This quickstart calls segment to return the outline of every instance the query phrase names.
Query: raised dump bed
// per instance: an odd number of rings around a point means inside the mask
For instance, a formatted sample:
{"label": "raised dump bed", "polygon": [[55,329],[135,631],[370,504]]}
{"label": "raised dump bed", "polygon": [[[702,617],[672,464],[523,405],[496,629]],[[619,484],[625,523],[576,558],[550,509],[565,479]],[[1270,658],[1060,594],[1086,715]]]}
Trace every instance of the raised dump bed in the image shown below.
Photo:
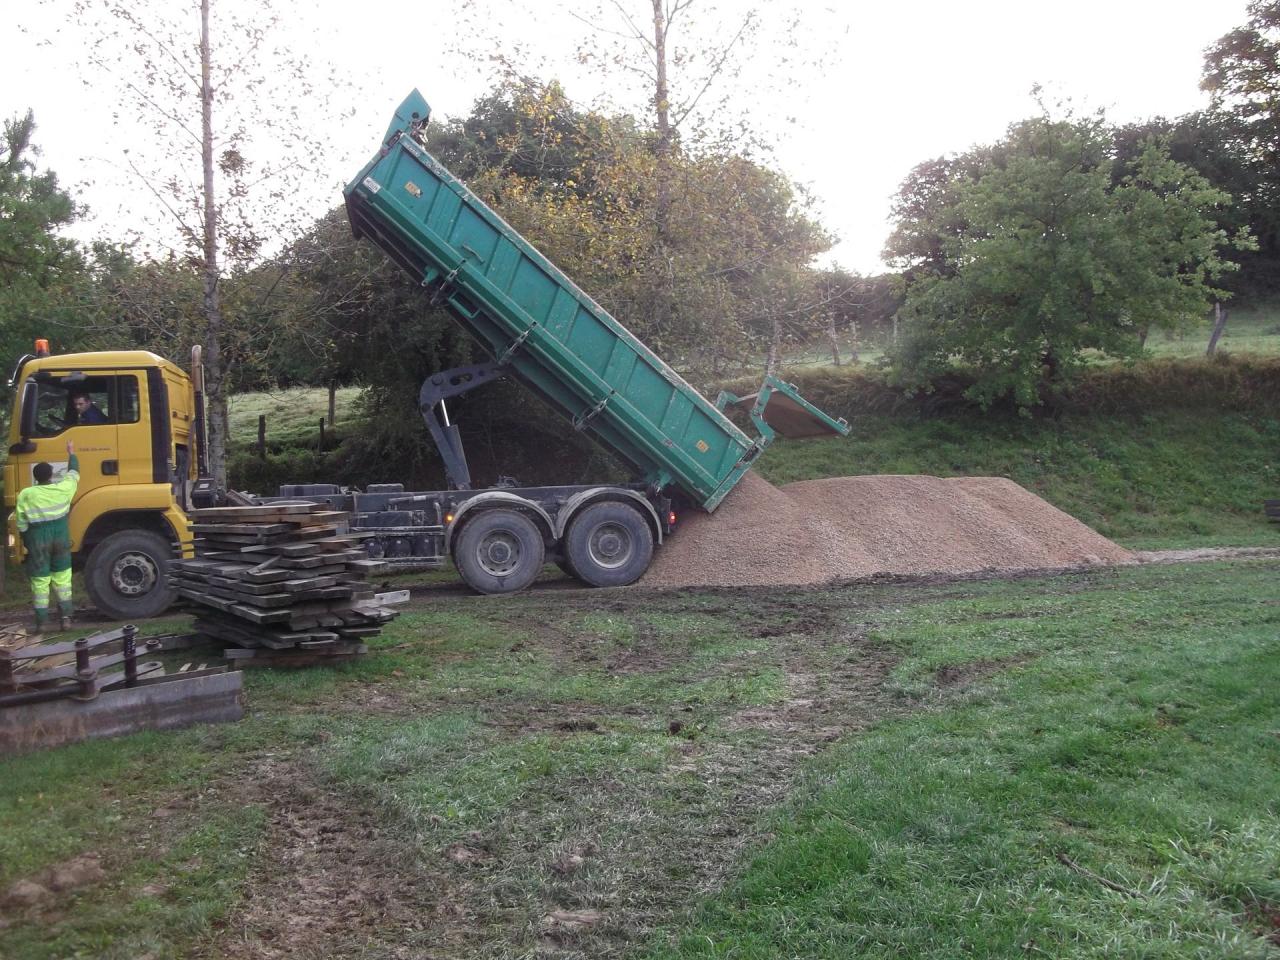
{"label": "raised dump bed", "polygon": [[[848,433],[847,423],[826,416],[801,398],[790,385],[769,377],[751,414],[761,434],[751,438],[569,279],[425,150],[419,139],[429,117],[429,105],[415,89],[400,107],[379,153],[343,190],[355,235],[370,238],[420,282],[512,374],[631,467],[655,492],[674,484],[701,508],[712,512],[771,441],[774,429],[785,434]],[[786,416],[771,424],[765,404],[771,395],[783,398],[776,411]]]}

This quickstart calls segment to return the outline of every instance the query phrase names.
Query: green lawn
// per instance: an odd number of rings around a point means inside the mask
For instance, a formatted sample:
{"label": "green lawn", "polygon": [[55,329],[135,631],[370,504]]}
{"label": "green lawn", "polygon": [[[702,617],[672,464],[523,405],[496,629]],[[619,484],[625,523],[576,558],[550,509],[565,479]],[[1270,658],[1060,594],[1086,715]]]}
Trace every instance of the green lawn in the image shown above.
{"label": "green lawn", "polygon": [[[319,420],[327,416],[328,402],[327,388],[282,388],[275,391],[239,394],[230,398],[228,414],[232,448],[246,449],[257,442],[259,416],[267,416],[266,435],[269,448],[276,449],[287,447],[313,447],[318,443]],[[340,429],[358,420],[357,402],[361,390],[355,386],[337,389],[335,401],[336,426]]]}
{"label": "green lawn", "polygon": [[1280,560],[1123,569],[1037,580],[865,585],[824,590],[679,592],[541,590],[502,599],[441,592],[395,621],[364,660],[341,668],[247,673],[248,716],[238,724],[88,744],[6,761],[0,785],[0,889],[87,850],[101,854],[106,879],[27,910],[1,907],[0,956],[59,957],[371,956],[724,957],[1280,957],[1273,924],[1280,908],[1280,701],[1273,695],[1280,678]]}
{"label": "green lawn", "polygon": [[[1227,325],[1217,348],[1223,352],[1269,356],[1280,355],[1280,303],[1246,307],[1230,307]],[[1212,329],[1211,324],[1181,335],[1175,335],[1156,332],[1149,337],[1146,347],[1149,354],[1156,357],[1188,357],[1204,355]]]}
{"label": "green lawn", "polygon": [[[1226,353],[1280,356],[1280,303],[1265,303],[1239,307],[1229,306],[1228,322],[1217,349]],[[1146,356],[1156,358],[1204,357],[1212,330],[1212,318],[1208,317],[1204,323],[1192,330],[1179,333],[1156,331],[1149,337],[1145,346]],[[824,338],[798,346],[785,353],[787,365],[808,368],[832,365],[832,350]],[[885,355],[885,344],[877,340],[859,344],[857,364],[876,365]],[[853,354],[846,335],[841,340],[840,356],[843,364],[853,363]]]}

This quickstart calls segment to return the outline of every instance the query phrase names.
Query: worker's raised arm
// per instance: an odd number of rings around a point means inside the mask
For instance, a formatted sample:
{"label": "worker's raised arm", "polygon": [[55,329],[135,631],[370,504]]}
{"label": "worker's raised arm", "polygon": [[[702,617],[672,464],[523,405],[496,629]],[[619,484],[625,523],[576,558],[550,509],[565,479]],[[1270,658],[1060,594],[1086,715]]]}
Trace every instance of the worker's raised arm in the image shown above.
{"label": "worker's raised arm", "polygon": [[68,456],[68,466],[65,474],[58,482],[52,485],[53,489],[63,492],[69,497],[73,495],[77,489],[80,476],[78,459],[73,442],[68,440],[66,444],[66,449]]}

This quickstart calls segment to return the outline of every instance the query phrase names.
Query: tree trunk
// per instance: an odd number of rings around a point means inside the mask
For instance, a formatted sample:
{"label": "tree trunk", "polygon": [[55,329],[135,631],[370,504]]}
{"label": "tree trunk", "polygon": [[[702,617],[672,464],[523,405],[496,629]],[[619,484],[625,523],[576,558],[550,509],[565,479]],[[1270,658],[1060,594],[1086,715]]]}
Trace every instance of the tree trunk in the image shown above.
{"label": "tree trunk", "polygon": [[1149,335],[1149,326],[1144,326],[1138,331],[1139,345],[1139,349],[1145,349],[1145,345]]}
{"label": "tree trunk", "polygon": [[670,207],[670,182],[671,174],[670,159],[673,143],[673,135],[670,123],[670,108],[666,45],[667,25],[664,14],[664,0],[652,0],[654,28],[654,53],[656,73],[654,100],[658,138],[656,148],[656,171],[655,220],[657,237],[661,247],[666,248]]}
{"label": "tree trunk", "polygon": [[1229,313],[1220,302],[1215,302],[1214,307],[1215,322],[1206,351],[1206,356],[1214,356],[1220,339],[1225,330]]}
{"label": "tree trunk", "polygon": [[833,366],[841,366],[841,361],[839,349],[839,343],[836,328],[834,313],[828,313],[826,329],[832,355]]}
{"label": "tree trunk", "polygon": [[653,265],[655,272],[652,326],[655,331],[667,332],[675,309],[675,285],[672,259],[669,250],[672,169],[671,158],[674,136],[671,124],[666,40],[669,24],[665,17],[664,0],[653,0],[655,87],[653,99],[658,136],[655,151]]}
{"label": "tree trunk", "polygon": [[851,344],[851,351],[850,364],[857,364],[859,361],[859,331],[857,321],[850,321],[849,325]]}
{"label": "tree trunk", "polygon": [[203,222],[204,286],[206,394],[209,417],[209,469],[218,489],[226,489],[227,405],[225,390],[226,379],[221,349],[222,315],[220,306],[216,208],[215,204],[212,117],[213,93],[211,82],[211,52],[209,22],[210,0],[201,0],[201,96],[203,192]]}
{"label": "tree trunk", "polygon": [[765,372],[766,376],[775,374],[780,364],[783,334],[783,326],[781,316],[776,314],[772,320],[772,335],[766,359]]}

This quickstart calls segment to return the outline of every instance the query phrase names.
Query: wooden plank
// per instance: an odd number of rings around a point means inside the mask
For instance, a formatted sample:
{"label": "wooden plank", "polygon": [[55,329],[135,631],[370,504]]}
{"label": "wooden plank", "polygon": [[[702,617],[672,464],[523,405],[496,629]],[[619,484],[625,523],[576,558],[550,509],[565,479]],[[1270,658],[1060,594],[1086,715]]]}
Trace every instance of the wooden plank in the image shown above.
{"label": "wooden plank", "polygon": [[190,511],[191,518],[197,521],[218,522],[222,520],[238,521],[243,520],[253,520],[276,515],[294,517],[322,512],[317,504],[306,502],[282,502],[252,506],[201,508]]}
{"label": "wooden plank", "polygon": [[256,624],[283,622],[290,619],[290,608],[284,608],[269,610],[261,610],[242,604],[236,604],[231,607],[231,612],[242,618]]}
{"label": "wooden plank", "polygon": [[196,523],[189,526],[194,533],[203,533],[214,534],[216,539],[223,539],[236,536],[247,536],[255,538],[292,533],[298,529],[293,523],[270,523],[206,524]]}
{"label": "wooden plank", "polygon": [[313,556],[321,553],[320,548],[311,544],[289,542],[291,543],[249,545],[241,548],[241,554],[269,554],[283,558],[301,558]]}

